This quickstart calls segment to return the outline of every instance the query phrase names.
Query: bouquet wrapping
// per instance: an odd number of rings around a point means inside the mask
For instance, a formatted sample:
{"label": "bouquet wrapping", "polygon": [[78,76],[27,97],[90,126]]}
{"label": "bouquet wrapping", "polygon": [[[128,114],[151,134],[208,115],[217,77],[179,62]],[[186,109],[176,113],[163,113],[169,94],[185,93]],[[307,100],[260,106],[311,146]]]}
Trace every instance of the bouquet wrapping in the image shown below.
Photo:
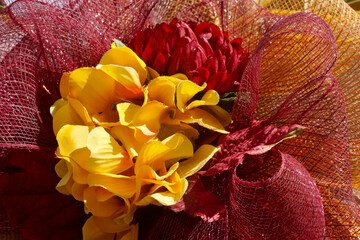
{"label": "bouquet wrapping", "polygon": [[[358,106],[359,88],[357,81],[360,74],[360,16],[341,0],[268,1],[261,6],[251,0],[161,1],[97,1],[93,0],[61,1],[39,1],[20,0],[11,2],[3,1],[5,8],[0,11],[0,113],[0,237],[12,239],[81,239],[83,226],[87,219],[83,204],[72,197],[60,194],[55,188],[60,179],[55,172],[57,142],[53,130],[53,119],[48,109],[62,96],[60,83],[63,73],[86,67],[95,67],[109,49],[113,40],[117,39],[130,48],[149,66],[162,75],[172,75],[180,72],[196,83],[206,82],[208,87],[221,93],[235,93],[233,104],[228,110],[233,122],[225,129],[229,132],[217,141],[219,149],[203,169],[189,178],[190,186],[179,202],[171,207],[148,206],[135,212],[132,224],[138,224],[138,239],[317,239],[332,238],[351,239],[360,237],[360,224],[358,198],[360,186],[359,140],[360,134]],[[196,51],[186,54],[186,48],[173,48],[168,59],[160,42],[171,42],[172,38],[160,31],[172,33],[171,25],[187,22],[197,36],[192,39],[205,51],[203,55]],[[102,239],[126,239],[109,231]],[[204,36],[199,27],[203,23],[212,23]],[[214,140],[206,131],[200,131],[200,136]]]}

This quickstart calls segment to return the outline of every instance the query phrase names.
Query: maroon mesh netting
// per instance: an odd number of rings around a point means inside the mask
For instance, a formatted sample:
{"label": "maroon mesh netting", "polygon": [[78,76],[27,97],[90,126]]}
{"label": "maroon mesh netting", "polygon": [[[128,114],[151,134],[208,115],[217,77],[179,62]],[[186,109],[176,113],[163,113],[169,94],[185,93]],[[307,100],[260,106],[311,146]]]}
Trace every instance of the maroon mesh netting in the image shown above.
{"label": "maroon mesh netting", "polygon": [[[49,108],[60,95],[58,88],[60,78],[63,72],[86,66],[95,66],[115,37],[127,45],[139,29],[153,26],[164,21],[169,22],[174,18],[197,22],[208,21],[215,23],[229,33],[229,40],[238,37],[243,39],[242,47],[250,53],[250,59],[242,77],[238,98],[233,111],[236,131],[248,127],[254,119],[265,120],[266,124],[278,127],[299,124],[306,127],[302,135],[282,142],[269,152],[258,156],[245,156],[244,163],[236,168],[212,177],[201,177],[202,183],[222,200],[226,208],[226,216],[215,222],[205,222],[199,217],[192,217],[183,212],[175,213],[169,210],[154,210],[140,219],[140,238],[147,239],[318,239],[329,238],[348,239],[360,237],[360,209],[353,196],[352,187],[352,174],[357,182],[358,121],[360,115],[356,112],[358,91],[357,81],[360,72],[350,69],[360,69],[360,60],[352,61],[343,49],[350,42],[358,43],[354,36],[345,35],[347,26],[342,20],[345,3],[333,0],[326,4],[319,0],[301,1],[304,7],[300,8],[300,3],[285,7],[274,0],[266,8],[272,11],[286,16],[276,15],[249,0],[194,0],[179,1],[171,0],[157,1],[153,0],[123,1],[78,0],[38,1],[19,0],[15,1],[3,1],[6,8],[0,11],[0,226],[0,238],[13,239],[80,239],[84,219],[82,206],[75,200],[56,192],[55,187],[58,179],[53,169],[56,162],[53,157],[56,145]],[[351,26],[358,26],[360,20],[354,17]],[[307,10],[301,14],[297,10]],[[317,12],[320,17],[309,12]]]}

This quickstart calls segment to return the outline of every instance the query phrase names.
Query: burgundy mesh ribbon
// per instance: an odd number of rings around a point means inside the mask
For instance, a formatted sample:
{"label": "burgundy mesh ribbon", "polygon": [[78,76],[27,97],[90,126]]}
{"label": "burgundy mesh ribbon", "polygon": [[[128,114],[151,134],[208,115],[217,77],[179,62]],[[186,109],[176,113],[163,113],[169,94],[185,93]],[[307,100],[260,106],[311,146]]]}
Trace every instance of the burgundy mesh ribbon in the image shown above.
{"label": "burgundy mesh ribbon", "polygon": [[[61,195],[55,189],[58,179],[53,169],[55,163],[54,154],[56,143],[52,130],[49,108],[59,96],[58,85],[62,73],[82,66],[95,66],[114,38],[128,44],[138,30],[177,18],[195,22],[210,21],[215,22],[224,30],[229,31],[229,40],[238,37],[243,38],[243,46],[251,55],[240,84],[239,95],[232,112],[235,123],[231,133],[251,127],[254,121],[261,120],[265,126],[283,127],[297,124],[305,127],[302,135],[282,142],[266,153],[256,155],[244,154],[243,163],[213,176],[200,176],[203,185],[220,198],[227,211],[219,221],[207,222],[183,212],[175,213],[167,209],[151,208],[139,213],[140,239],[292,239],[355,238],[360,236],[360,209],[352,194],[350,155],[350,140],[354,142],[355,134],[349,136],[348,128],[354,129],[354,113],[349,118],[344,106],[352,101],[346,94],[344,99],[338,80],[342,85],[347,76],[336,73],[337,81],[331,71],[337,57],[336,41],[330,27],[319,17],[310,13],[298,13],[285,17],[272,14],[250,0],[234,1],[98,1],[94,0],[60,1],[35,1],[19,0],[12,3],[5,2],[7,7],[0,13],[0,107],[0,236],[18,239],[81,239],[81,228],[85,219],[82,206],[73,198]],[[244,144],[240,138],[235,144]]]}

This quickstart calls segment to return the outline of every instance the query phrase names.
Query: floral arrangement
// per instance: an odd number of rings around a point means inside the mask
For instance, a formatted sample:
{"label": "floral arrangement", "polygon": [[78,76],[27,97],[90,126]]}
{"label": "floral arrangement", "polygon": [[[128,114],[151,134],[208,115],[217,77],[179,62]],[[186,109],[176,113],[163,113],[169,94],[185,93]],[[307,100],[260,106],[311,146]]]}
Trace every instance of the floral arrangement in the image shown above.
{"label": "floral arrangement", "polygon": [[[3,35],[0,41],[4,49],[0,55],[1,89],[0,150],[0,236],[13,239],[298,239],[357,238],[360,232],[358,196],[359,181],[357,107],[358,87],[355,81],[359,62],[359,16],[343,3],[316,1],[292,2],[270,1],[262,7],[251,1],[206,1],[186,2],[140,1],[132,2],[64,1],[46,2],[24,0],[6,4],[1,13]],[[341,26],[344,16],[351,21]],[[343,8],[340,12],[333,9],[338,6]]]}

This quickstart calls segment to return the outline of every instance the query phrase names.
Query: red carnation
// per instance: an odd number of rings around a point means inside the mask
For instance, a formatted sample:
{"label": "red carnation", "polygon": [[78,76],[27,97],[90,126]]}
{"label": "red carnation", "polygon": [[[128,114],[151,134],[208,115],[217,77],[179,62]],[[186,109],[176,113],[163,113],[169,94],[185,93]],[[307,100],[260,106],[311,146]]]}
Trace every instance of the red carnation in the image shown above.
{"label": "red carnation", "polygon": [[148,28],[143,31],[138,31],[135,37],[130,43],[130,47],[145,61],[147,65],[154,69],[161,75],[172,75],[178,73],[184,73],[193,81],[198,84],[207,83],[207,89],[213,89],[221,93],[232,91],[231,88],[240,80],[248,59],[249,54],[241,46],[242,39],[237,38],[230,42],[227,32],[222,32],[220,28],[213,24],[206,22],[199,24],[192,22],[179,21],[175,19],[170,23],[164,23],[156,25],[153,29]]}

